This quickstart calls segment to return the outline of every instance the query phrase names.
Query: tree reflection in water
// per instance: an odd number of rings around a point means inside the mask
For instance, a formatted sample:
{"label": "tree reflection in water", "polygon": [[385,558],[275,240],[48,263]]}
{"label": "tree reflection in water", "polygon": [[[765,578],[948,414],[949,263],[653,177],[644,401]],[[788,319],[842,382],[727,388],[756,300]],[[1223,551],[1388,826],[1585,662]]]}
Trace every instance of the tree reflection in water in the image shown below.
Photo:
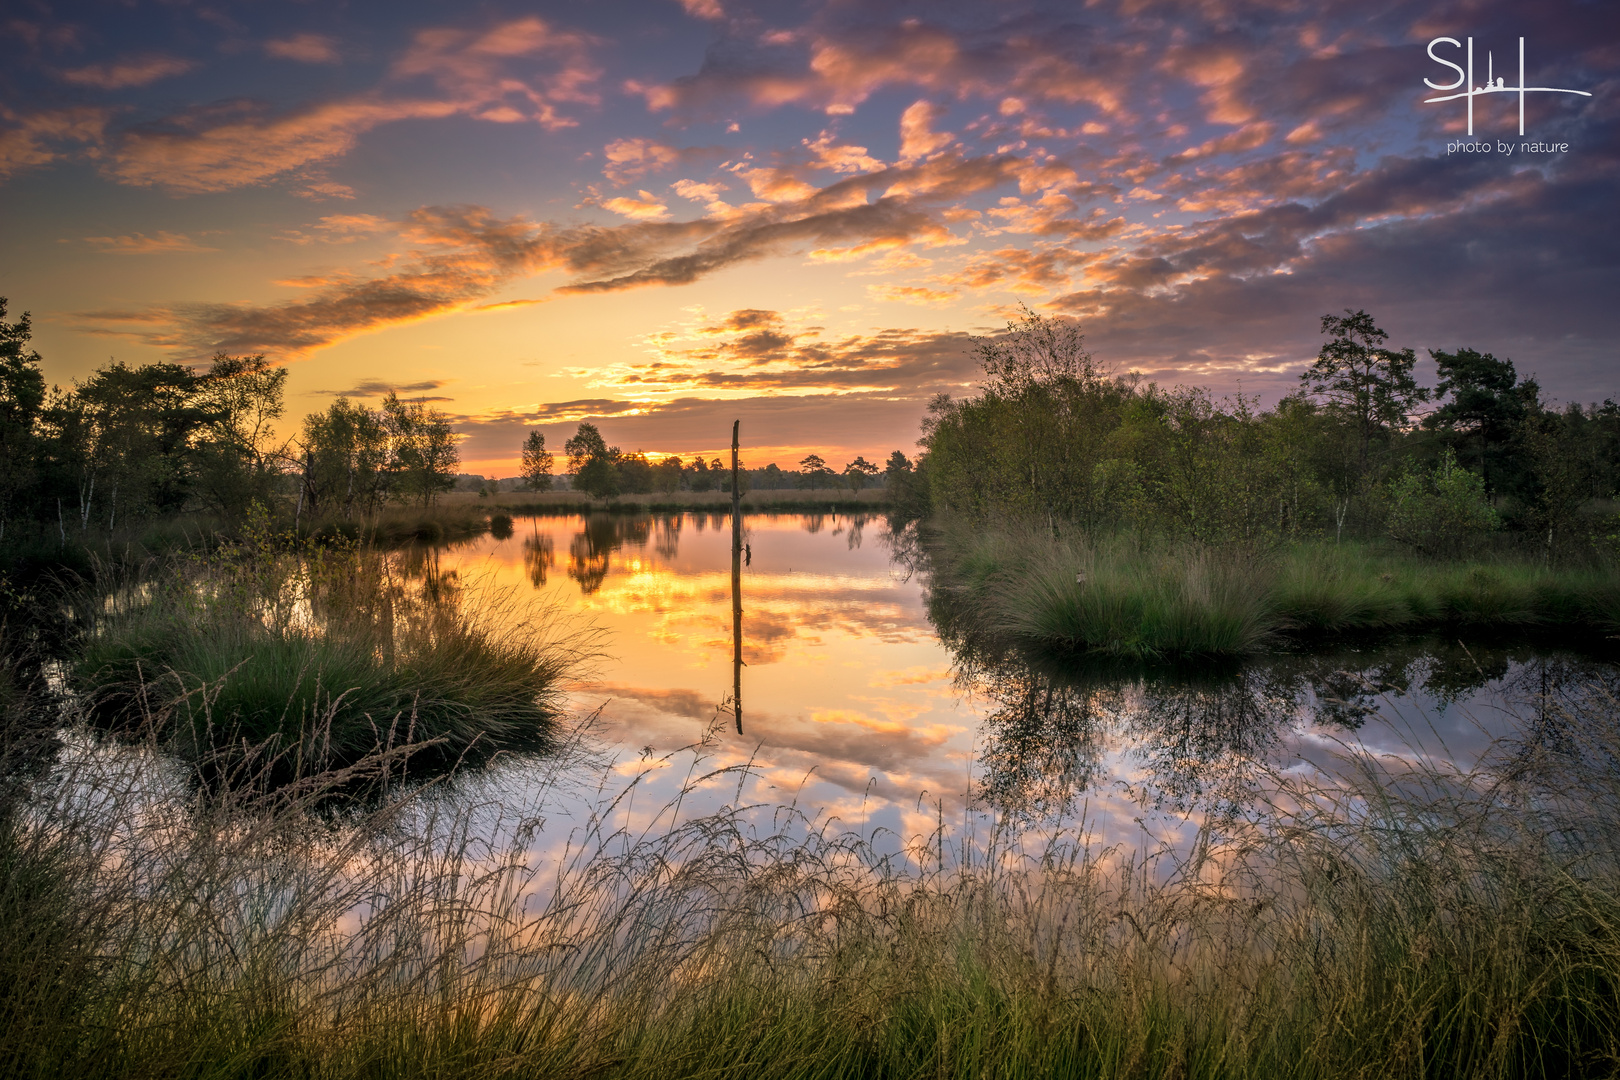
{"label": "tree reflection in water", "polygon": [[645,548],[652,533],[652,517],[643,515],[592,514],[584,517],[582,530],[570,541],[568,576],[578,582],[584,595],[591,595],[601,587],[611,567],[611,555],[627,544]]}
{"label": "tree reflection in water", "polygon": [[555,556],[553,538],[548,534],[542,534],[537,531],[523,540],[523,558],[526,573],[531,584],[536,590],[545,586],[550,571],[554,564]]}
{"label": "tree reflection in water", "polygon": [[980,744],[978,796],[997,810],[1031,821],[1071,815],[1085,796],[1109,783],[1145,806],[1218,815],[1237,814],[1251,804],[1268,770],[1281,764],[1285,740],[1309,726],[1348,735],[1379,714],[1390,699],[1409,699],[1408,720],[1420,711],[1436,717],[1465,696],[1493,685],[1506,708],[1525,723],[1518,753],[1575,753],[1583,716],[1613,709],[1620,694],[1620,677],[1611,663],[1517,646],[1464,646],[1439,639],[1410,640],[1371,649],[1271,656],[1223,670],[1135,670],[1013,655],[970,644],[959,636],[951,641],[959,687],[989,700]]}

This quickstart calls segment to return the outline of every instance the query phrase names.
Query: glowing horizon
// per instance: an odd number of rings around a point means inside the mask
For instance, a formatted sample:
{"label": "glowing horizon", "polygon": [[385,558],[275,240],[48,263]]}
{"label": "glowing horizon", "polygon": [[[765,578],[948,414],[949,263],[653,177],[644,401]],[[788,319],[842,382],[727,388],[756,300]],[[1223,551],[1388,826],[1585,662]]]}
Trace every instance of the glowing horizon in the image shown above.
{"label": "glowing horizon", "polygon": [[[1616,395],[1615,87],[1620,16],[1588,4],[1408,8],[1378,13],[1345,2],[1292,11],[1236,2],[883,6],[652,0],[631,5],[488,6],[471,15],[427,5],[217,11],[192,5],[62,6],[11,19],[3,41],[10,80],[0,112],[0,222],[12,257],[0,284],[14,314],[31,310],[48,378],[64,384],[108,360],[200,362],[215,352],[267,354],[290,367],[287,430],[340,393],[371,402],[390,389],[450,412],[463,436],[464,471],[513,476],[523,434],[538,426],[556,448],[585,420],[624,450],[721,457],[739,417],[749,465],[911,453],[927,398],[974,388],[970,335],[996,331],[1019,306],[1083,319],[1093,353],[1112,369],[1277,399],[1316,352],[1319,316],[1349,307],[1370,310],[1399,347],[1480,349],[1511,358],[1560,401]],[[1425,78],[1447,77],[1425,50],[1441,36],[1502,50],[1533,43],[1520,81],[1579,92],[1469,97],[1480,140],[1526,136],[1566,153],[1447,154],[1469,117],[1431,104]]]}

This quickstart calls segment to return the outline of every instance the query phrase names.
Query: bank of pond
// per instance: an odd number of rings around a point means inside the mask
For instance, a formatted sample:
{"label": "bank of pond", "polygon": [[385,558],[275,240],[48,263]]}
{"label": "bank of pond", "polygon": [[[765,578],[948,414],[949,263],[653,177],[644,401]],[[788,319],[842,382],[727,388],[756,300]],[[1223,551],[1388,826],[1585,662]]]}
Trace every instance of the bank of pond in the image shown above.
{"label": "bank of pond", "polygon": [[967,619],[974,633],[1038,652],[1075,660],[1158,662],[1259,656],[1271,651],[1426,632],[1466,638],[1512,637],[1607,650],[1620,640],[1620,569],[1610,563],[1558,566],[1516,555],[1445,560],[1420,557],[1390,544],[1306,540],[1266,550],[1172,546],[1128,534],[1098,538],[1060,537],[1037,527],[1000,531],[945,525],[919,545],[919,564],[932,575],[935,602],[943,618]]}

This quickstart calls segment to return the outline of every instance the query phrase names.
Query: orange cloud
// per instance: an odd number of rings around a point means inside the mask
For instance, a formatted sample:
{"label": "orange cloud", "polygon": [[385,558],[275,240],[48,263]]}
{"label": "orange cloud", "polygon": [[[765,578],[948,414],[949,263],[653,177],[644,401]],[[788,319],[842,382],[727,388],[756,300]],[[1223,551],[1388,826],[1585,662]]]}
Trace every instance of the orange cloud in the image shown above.
{"label": "orange cloud", "polygon": [[867,285],[867,293],[877,300],[900,302],[922,306],[942,307],[957,299],[957,294],[953,292],[941,291],[919,286],[885,285]]}
{"label": "orange cloud", "polygon": [[668,208],[666,204],[657,201],[656,197],[644,190],[639,192],[640,199],[622,197],[605,200],[601,205],[612,212],[637,220],[654,220],[668,217]]}
{"label": "orange cloud", "polygon": [[908,107],[902,115],[900,122],[901,147],[900,151],[902,159],[913,161],[928,157],[948,147],[955,137],[950,132],[934,132],[931,125],[945,114],[945,110],[922,99]]}
{"label": "orange cloud", "polygon": [[608,179],[618,183],[637,178],[680,162],[681,154],[675,147],[644,138],[630,138],[611,141],[604,148],[604,156],[607,162],[604,172]]}
{"label": "orange cloud", "polygon": [[160,230],[151,236],[141,233],[111,237],[86,237],[83,241],[94,245],[102,252],[127,254],[211,252],[219,249],[200,245],[183,235]]}
{"label": "orange cloud", "polygon": [[192,123],[176,122],[180,130],[144,129],[127,133],[103,170],[119,181],[136,186],[162,186],[181,193],[215,192],[261,183],[288,171],[346,154],[363,134],[379,126],[407,119],[443,118],[465,110],[459,104],[450,101],[391,99],[378,94],[316,105],[281,117],[267,118],[250,114],[234,120],[209,124],[212,114]]}

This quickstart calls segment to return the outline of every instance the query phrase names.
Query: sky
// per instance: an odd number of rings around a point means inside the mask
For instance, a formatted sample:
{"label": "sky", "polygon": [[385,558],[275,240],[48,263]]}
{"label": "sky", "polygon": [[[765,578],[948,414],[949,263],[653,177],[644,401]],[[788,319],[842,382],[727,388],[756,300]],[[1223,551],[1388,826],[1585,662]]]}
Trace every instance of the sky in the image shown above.
{"label": "sky", "polygon": [[[66,386],[109,361],[202,363],[217,353],[264,353],[289,368],[287,431],[341,394],[373,404],[391,389],[454,417],[466,471],[511,476],[523,436],[536,426],[556,448],[585,420],[626,451],[716,454],[740,418],[746,464],[912,452],[927,399],[975,392],[972,336],[994,333],[1021,309],[1081,320],[1093,356],[1112,371],[1277,400],[1316,354],[1322,314],[1367,309],[1400,348],[1475,348],[1510,358],[1559,402],[1620,398],[1620,8],[1610,2],[1323,3],[1283,0],[914,3],[669,0],[477,4],[11,0],[0,15],[0,293],[32,316],[48,379]],[[1522,37],[1525,85],[1586,93],[1526,93],[1495,93],[1468,99],[1442,101],[1473,43],[1476,88],[1492,73],[1516,87]]]}

